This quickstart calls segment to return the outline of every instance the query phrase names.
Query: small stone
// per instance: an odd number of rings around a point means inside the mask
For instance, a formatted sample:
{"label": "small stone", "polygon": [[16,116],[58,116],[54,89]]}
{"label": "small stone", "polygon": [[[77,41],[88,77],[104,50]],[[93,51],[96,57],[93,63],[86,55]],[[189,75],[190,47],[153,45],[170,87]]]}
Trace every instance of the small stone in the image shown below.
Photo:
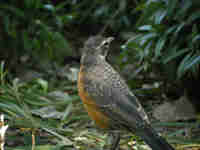
{"label": "small stone", "polygon": [[196,112],[194,107],[190,101],[188,100],[187,96],[183,95],[185,96],[180,97],[179,100],[176,101],[172,103],[168,102],[165,103],[159,106],[155,109],[154,108],[153,116],[157,119],[164,122],[170,121],[174,121],[187,120],[194,119],[196,116]]}

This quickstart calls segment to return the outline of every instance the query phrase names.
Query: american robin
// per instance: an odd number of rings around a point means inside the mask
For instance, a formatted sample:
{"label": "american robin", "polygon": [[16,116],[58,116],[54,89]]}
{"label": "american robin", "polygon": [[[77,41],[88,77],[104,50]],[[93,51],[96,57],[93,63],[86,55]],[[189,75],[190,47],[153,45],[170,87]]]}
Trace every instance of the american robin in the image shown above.
{"label": "american robin", "polygon": [[[124,129],[136,134],[136,135],[140,137],[154,150],[174,150],[174,148],[166,142],[166,140],[159,135],[151,126],[147,116],[144,110],[136,97],[130,90],[125,82],[110,64],[106,61],[106,57],[108,52],[110,43],[113,39],[112,37],[106,38],[99,36],[93,36],[88,39],[85,44],[83,49],[83,53],[81,59],[81,65],[79,75],[78,84],[78,88],[79,94],[87,111],[89,116],[94,120],[99,127],[104,129],[115,130]],[[114,141],[111,148],[112,150],[117,149],[118,145],[119,145],[120,135],[116,134]]]}

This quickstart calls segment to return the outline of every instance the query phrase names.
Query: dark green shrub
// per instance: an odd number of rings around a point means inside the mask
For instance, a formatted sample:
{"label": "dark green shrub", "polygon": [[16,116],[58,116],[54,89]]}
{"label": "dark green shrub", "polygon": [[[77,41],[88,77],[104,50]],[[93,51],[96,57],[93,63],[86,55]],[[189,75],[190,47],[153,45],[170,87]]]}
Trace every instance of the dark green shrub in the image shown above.
{"label": "dark green shrub", "polygon": [[185,75],[191,75],[195,76],[199,74],[200,54],[200,27],[199,23],[200,13],[199,5],[200,7],[200,2],[193,0],[188,1],[186,0],[159,0],[155,1],[149,1],[141,4],[135,9],[138,11],[142,11],[142,14],[140,18],[137,23],[137,34],[127,42],[125,49],[128,49],[123,53],[135,53],[136,58],[138,58],[140,62],[144,62],[147,66],[151,66],[151,64],[158,64],[162,66],[166,72],[175,72],[174,77],[182,78]]}
{"label": "dark green shrub", "polygon": [[14,64],[18,61],[20,56],[28,56],[32,57],[35,62],[37,62],[43,59],[57,59],[64,55],[69,55],[71,50],[69,46],[68,42],[64,36],[64,24],[71,21],[71,14],[65,14],[60,11],[64,8],[60,6],[62,5],[55,6],[51,4],[51,1],[32,0],[28,0],[18,1],[11,0],[7,1],[1,2],[0,9],[1,26],[0,33],[0,39],[1,43],[0,50],[1,60],[6,60],[7,63]]}
{"label": "dark green shrub", "polygon": [[119,32],[129,28],[132,28],[132,25],[135,24],[135,19],[136,21],[137,16],[133,10],[137,7],[138,1],[126,0],[119,1],[111,0],[110,1],[104,0],[93,0],[95,1],[86,0],[82,1],[78,0],[79,1],[68,1],[66,6],[69,6],[66,8],[69,8],[69,12],[73,12],[77,17],[78,19],[74,20],[74,24],[78,24],[83,27],[81,28],[85,31],[87,26],[88,28],[87,33],[88,32],[93,29],[95,30],[97,35],[97,31],[103,29],[104,26],[108,24],[109,28],[114,32],[118,31]]}
{"label": "dark green shrub", "polygon": [[0,13],[1,22],[0,37],[1,42],[0,51],[0,60],[5,60],[7,64],[11,64],[11,68],[15,68],[21,56],[30,56],[32,58],[31,62],[36,62],[45,60],[50,58],[52,60],[61,60],[65,56],[71,56],[72,54],[71,41],[75,42],[78,40],[77,35],[80,36],[79,32],[83,33],[96,34],[106,26],[110,29],[111,32],[119,32],[132,27],[138,15],[132,10],[137,6],[138,2],[129,0],[117,1],[96,0],[94,1],[87,0],[83,1],[48,0],[44,1],[38,0],[23,0],[19,2],[14,0],[9,0],[7,1],[2,1],[0,7],[1,8]]}

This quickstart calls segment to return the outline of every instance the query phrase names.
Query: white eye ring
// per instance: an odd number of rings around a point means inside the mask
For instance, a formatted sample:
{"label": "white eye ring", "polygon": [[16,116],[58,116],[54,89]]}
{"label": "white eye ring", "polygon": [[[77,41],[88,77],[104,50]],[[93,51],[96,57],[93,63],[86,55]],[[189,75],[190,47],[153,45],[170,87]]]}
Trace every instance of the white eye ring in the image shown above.
{"label": "white eye ring", "polygon": [[102,42],[100,46],[104,46],[108,47],[110,44],[114,39],[113,37],[110,37],[108,38]]}
{"label": "white eye ring", "polygon": [[106,44],[106,45],[111,43],[114,39],[114,37],[109,37],[101,43],[104,45]]}
{"label": "white eye ring", "polygon": [[107,41],[103,41],[101,45],[106,45],[104,46],[109,45],[110,42],[106,40]]}
{"label": "white eye ring", "polygon": [[96,49],[100,49],[101,47],[106,46],[108,48],[112,40],[113,42],[114,38],[112,37],[108,37],[110,38],[105,38],[107,39],[103,41]]}

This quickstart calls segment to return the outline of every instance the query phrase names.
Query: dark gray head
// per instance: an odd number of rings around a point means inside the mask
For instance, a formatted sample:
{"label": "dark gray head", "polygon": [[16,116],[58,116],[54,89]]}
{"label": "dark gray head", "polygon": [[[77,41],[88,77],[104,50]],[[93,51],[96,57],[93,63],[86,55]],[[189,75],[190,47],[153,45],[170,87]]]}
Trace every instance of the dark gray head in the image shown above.
{"label": "dark gray head", "polygon": [[109,50],[110,45],[111,41],[115,38],[111,37],[106,38],[99,35],[97,36],[93,36],[91,37],[85,42],[82,54],[81,63],[88,63],[86,64],[91,63],[95,60],[101,58],[101,59],[105,59]]}

